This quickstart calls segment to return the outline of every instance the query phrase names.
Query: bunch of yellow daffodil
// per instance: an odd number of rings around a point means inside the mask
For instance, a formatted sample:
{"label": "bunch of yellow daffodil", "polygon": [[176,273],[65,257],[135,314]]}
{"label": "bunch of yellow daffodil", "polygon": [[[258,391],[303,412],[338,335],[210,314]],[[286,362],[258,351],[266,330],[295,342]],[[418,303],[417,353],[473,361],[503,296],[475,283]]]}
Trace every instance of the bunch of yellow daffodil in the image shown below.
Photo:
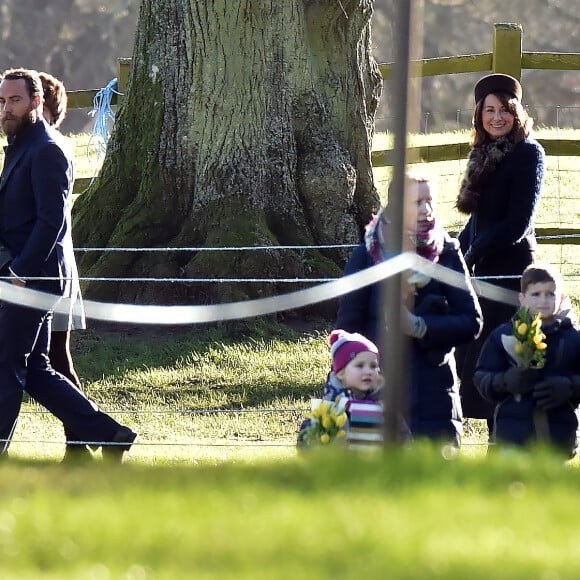
{"label": "bunch of yellow daffodil", "polygon": [[346,398],[340,397],[334,401],[322,400],[312,411],[308,416],[310,423],[304,432],[303,439],[305,446],[326,445],[338,439],[344,439],[346,436],[347,415],[345,410],[346,402]]}
{"label": "bunch of yellow daffodil", "polygon": [[546,359],[546,351],[547,347],[545,334],[542,331],[542,321],[539,313],[532,319],[530,312],[527,308],[520,308],[516,316],[513,321],[513,335],[516,339],[515,352],[518,358],[518,365],[525,368],[540,369],[544,367]]}

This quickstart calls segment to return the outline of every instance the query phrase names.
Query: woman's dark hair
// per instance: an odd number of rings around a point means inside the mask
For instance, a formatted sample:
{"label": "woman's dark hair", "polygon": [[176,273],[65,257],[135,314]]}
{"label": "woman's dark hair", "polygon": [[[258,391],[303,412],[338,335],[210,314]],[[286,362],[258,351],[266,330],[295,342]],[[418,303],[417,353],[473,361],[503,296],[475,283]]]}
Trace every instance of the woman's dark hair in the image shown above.
{"label": "woman's dark hair", "polygon": [[[518,99],[511,95],[501,93],[497,94],[494,93],[503,105],[514,117],[514,124],[512,130],[508,136],[509,140],[514,143],[518,143],[531,135],[534,120],[528,114]],[[490,138],[483,126],[482,114],[485,99],[481,99],[477,104],[474,113],[473,120],[472,147],[476,147],[490,141]]]}
{"label": "woman's dark hair", "polygon": [[50,124],[57,128],[63,123],[67,110],[67,97],[64,85],[59,79],[45,72],[40,72],[39,75],[41,79],[44,95],[44,107],[50,111],[52,118]]}

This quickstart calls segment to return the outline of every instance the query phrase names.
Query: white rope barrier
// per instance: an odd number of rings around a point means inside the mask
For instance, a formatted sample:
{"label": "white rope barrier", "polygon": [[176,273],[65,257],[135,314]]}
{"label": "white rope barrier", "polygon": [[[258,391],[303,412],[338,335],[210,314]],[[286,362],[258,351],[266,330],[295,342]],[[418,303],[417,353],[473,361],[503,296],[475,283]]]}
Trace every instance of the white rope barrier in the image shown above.
{"label": "white rope barrier", "polygon": [[220,252],[239,251],[257,251],[290,250],[331,249],[343,249],[354,248],[358,244],[330,244],[328,245],[280,245],[258,246],[220,247],[156,247],[152,248],[138,247],[74,247],[75,251],[82,252],[91,252],[95,251],[108,252],[191,252],[214,251]]}
{"label": "white rope barrier", "polygon": [[[100,320],[140,324],[155,324],[174,325],[204,323],[247,318],[298,308],[338,297],[343,294],[380,280],[410,267],[414,261],[414,254],[403,254],[359,273],[310,288],[287,294],[255,300],[199,306],[170,306],[115,304],[90,301],[83,301],[87,317]],[[68,306],[56,304],[54,296],[26,288],[22,288],[9,284],[3,284],[0,290],[0,299],[34,308],[68,313]]]}
{"label": "white rope barrier", "polygon": [[[138,305],[107,303],[92,301],[84,301],[86,316],[92,319],[122,323],[168,325],[196,324],[244,319],[297,309],[340,297],[342,295],[378,282],[405,270],[414,269],[446,283],[465,288],[465,282],[462,274],[430,262],[411,252],[407,252],[351,275],[320,284],[313,287],[275,296],[260,299],[210,305]],[[67,301],[58,302],[53,295],[5,283],[0,285],[0,299],[25,306],[68,314],[70,306]],[[517,293],[474,279],[473,284],[477,294],[496,301],[517,305]]]}

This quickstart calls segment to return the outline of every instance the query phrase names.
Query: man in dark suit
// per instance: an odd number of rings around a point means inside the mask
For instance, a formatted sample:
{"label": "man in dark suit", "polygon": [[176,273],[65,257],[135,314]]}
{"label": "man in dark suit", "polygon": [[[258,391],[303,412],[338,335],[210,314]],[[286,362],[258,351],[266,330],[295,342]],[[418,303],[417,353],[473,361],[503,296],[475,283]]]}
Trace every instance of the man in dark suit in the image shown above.
{"label": "man in dark suit", "polygon": [[[0,182],[0,242],[10,253],[11,261],[3,266],[3,283],[41,291],[54,296],[54,305],[63,296],[71,296],[71,269],[74,259],[70,222],[70,208],[73,177],[72,161],[65,151],[63,137],[44,122],[43,115],[43,95],[41,81],[37,72],[25,69],[11,69],[2,75],[0,83],[0,124],[8,139]],[[0,453],[6,453],[19,413],[24,389],[85,441],[102,443],[104,457],[120,461],[135,439],[136,434],[104,413],[67,379],[52,369],[48,357],[51,311],[3,301],[0,306]]]}

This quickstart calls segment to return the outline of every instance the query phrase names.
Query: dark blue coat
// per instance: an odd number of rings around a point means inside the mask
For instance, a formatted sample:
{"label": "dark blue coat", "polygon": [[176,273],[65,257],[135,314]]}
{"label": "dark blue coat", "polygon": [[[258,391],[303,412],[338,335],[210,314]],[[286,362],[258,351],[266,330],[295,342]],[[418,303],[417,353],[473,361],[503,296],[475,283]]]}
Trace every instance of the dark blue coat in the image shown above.
{"label": "dark blue coat", "polygon": [[539,202],[545,172],[543,147],[533,139],[526,139],[516,145],[510,154],[503,159],[480,196],[477,208],[458,237],[463,253],[470,252],[474,262],[476,275],[483,276],[498,274],[509,274],[520,275],[523,270],[531,261],[530,254],[536,250],[536,244],[533,219]]}
{"label": "dark blue coat", "polygon": [[[536,425],[538,414],[532,394],[525,395],[517,402],[509,393],[499,393],[492,388],[495,376],[503,373],[514,364],[502,345],[501,335],[512,335],[512,322],[500,326],[492,332],[483,346],[474,377],[474,382],[483,397],[495,404],[495,439],[516,445],[524,445],[536,440]],[[569,318],[557,321],[542,330],[546,335],[547,351],[544,369],[532,371],[532,384],[546,377],[580,375],[580,332],[572,323]],[[572,401],[543,413],[549,428],[550,441],[570,454],[575,450],[579,423],[578,418],[578,399]]]}
{"label": "dark blue coat", "polygon": [[[474,275],[479,276],[515,276],[515,278],[486,279],[486,281],[519,292],[519,277],[525,268],[534,261],[534,254],[537,246],[534,229],[534,217],[540,198],[545,172],[545,156],[542,146],[534,139],[526,139],[515,146],[511,153],[502,160],[480,196],[477,208],[458,237],[464,254],[469,251],[474,261]],[[480,302],[484,320],[484,328],[477,341],[457,350],[458,369],[461,380],[461,394],[464,413],[467,417],[491,419],[493,408],[481,398],[472,380],[476,362],[485,339],[494,328],[510,319],[515,310],[514,306],[482,298]]]}
{"label": "dark blue coat", "polygon": [[[423,339],[411,339],[411,397],[408,421],[415,438],[422,436],[438,439],[454,440],[459,444],[462,431],[462,414],[458,391],[458,383],[454,355],[454,346],[472,340],[481,330],[481,314],[478,302],[471,286],[457,241],[447,237],[438,264],[464,274],[469,291],[454,287],[433,279],[425,286],[417,289],[415,300],[415,313],[423,317],[427,326],[427,332]],[[374,284],[342,297],[335,326],[351,332],[360,332],[376,342],[379,338],[381,321],[380,284]],[[372,259],[362,244],[355,249],[345,269],[345,274],[350,274],[373,265]]]}
{"label": "dark blue coat", "polygon": [[65,146],[63,136],[44,122],[40,121],[29,126],[20,133],[14,142],[5,148],[5,161],[0,183],[0,240],[13,257],[11,268],[18,277],[45,277],[54,279],[44,281],[30,280],[26,286],[70,297],[72,272],[74,265],[74,255],[70,224],[70,209],[73,178],[73,168],[71,160],[64,152]]}

